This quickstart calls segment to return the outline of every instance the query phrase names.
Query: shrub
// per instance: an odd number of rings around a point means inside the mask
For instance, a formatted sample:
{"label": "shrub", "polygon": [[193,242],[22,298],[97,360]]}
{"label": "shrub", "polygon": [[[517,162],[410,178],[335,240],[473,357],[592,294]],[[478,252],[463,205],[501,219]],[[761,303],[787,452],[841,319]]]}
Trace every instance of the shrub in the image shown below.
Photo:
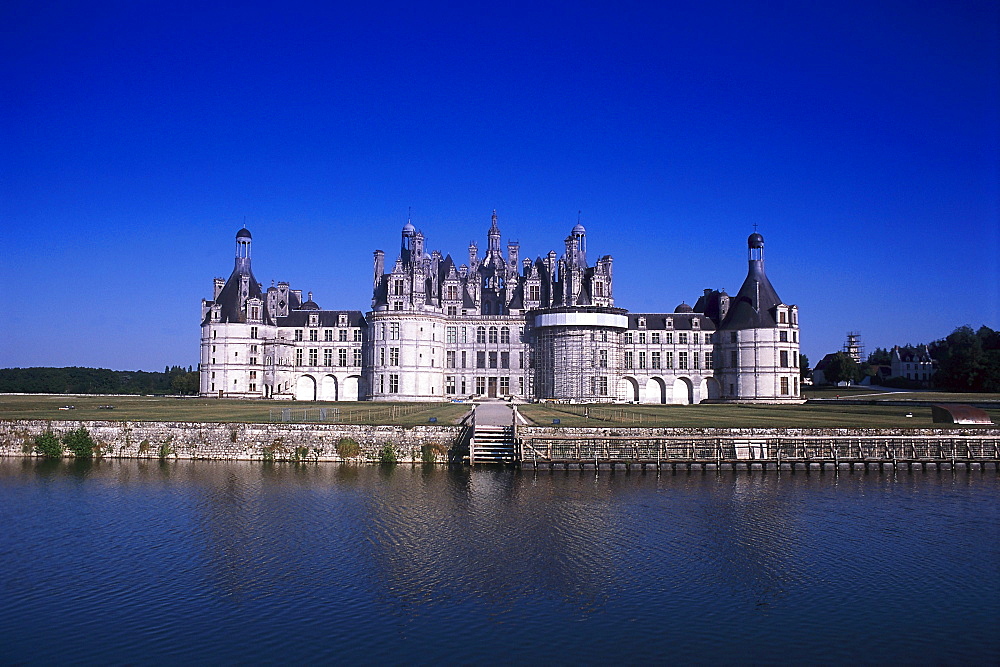
{"label": "shrub", "polygon": [[302,461],[307,459],[310,451],[309,447],[305,446],[299,446],[295,448],[294,457],[295,461]]}
{"label": "shrub", "polygon": [[395,448],[391,442],[386,442],[381,450],[379,454],[379,463],[383,465],[395,465],[397,462],[397,453]]}
{"label": "shrub", "polygon": [[426,444],[421,447],[421,459],[423,463],[435,463],[437,458],[436,450],[433,445]]}
{"label": "shrub", "polygon": [[338,455],[341,459],[350,459],[359,456],[361,452],[360,446],[354,439],[347,437],[339,440],[336,448]]}
{"label": "shrub", "polygon": [[94,453],[95,443],[86,428],[81,427],[63,435],[62,441],[65,446],[76,458],[81,459],[92,458]]}
{"label": "shrub", "polygon": [[34,447],[35,451],[47,458],[60,458],[63,453],[63,449],[62,444],[58,438],[49,430],[44,433],[39,435],[34,438]]}
{"label": "shrub", "polygon": [[144,454],[148,452],[150,447],[150,443],[148,439],[144,439],[140,442],[138,450],[139,454]]}

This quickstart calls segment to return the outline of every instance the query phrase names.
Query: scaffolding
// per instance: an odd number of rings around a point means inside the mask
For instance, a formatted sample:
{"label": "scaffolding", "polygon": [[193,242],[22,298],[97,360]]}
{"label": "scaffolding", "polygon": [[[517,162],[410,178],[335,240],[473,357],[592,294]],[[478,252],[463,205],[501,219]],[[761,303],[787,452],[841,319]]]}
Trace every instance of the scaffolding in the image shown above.
{"label": "scaffolding", "polygon": [[864,347],[860,340],[860,331],[850,331],[846,333],[847,338],[842,349],[842,351],[853,359],[856,363],[861,364],[864,356]]}
{"label": "scaffolding", "polygon": [[583,402],[599,402],[615,400],[617,392],[617,379],[620,373],[619,349],[618,339],[620,332],[610,328],[595,329],[590,327],[548,327],[535,330],[535,349],[532,372],[536,399],[564,399]]}

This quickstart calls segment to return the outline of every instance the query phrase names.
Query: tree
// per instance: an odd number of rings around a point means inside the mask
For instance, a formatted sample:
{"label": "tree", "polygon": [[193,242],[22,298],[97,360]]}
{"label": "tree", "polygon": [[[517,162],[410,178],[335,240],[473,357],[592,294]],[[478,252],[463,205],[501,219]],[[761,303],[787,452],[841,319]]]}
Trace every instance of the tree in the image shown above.
{"label": "tree", "polygon": [[830,358],[824,370],[824,375],[827,381],[834,384],[845,381],[850,384],[861,380],[862,374],[861,368],[853,358],[844,352],[838,352]]}
{"label": "tree", "polygon": [[799,355],[800,371],[800,378],[804,380],[812,377],[812,370],[810,369],[808,356],[800,353]]}
{"label": "tree", "polygon": [[78,429],[64,434],[62,438],[62,442],[68,450],[72,452],[77,459],[88,459],[94,456],[95,443],[86,428],[81,427]]}
{"label": "tree", "polygon": [[872,365],[891,365],[891,354],[887,349],[881,348],[876,348],[869,356],[867,360],[867,364]]}
{"label": "tree", "polygon": [[957,328],[944,339],[931,343],[930,350],[932,357],[937,360],[939,366],[934,378],[937,386],[955,391],[1000,391],[1000,334],[984,325],[977,332],[967,325]]}

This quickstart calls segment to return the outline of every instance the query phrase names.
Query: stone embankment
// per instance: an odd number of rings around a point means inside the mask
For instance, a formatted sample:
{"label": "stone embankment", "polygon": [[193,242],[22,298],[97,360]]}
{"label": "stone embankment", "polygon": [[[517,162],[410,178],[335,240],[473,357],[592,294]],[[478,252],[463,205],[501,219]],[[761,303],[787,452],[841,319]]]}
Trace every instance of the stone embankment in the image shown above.
{"label": "stone embankment", "polygon": [[161,458],[231,460],[292,460],[377,462],[385,459],[387,445],[396,460],[401,462],[448,461],[449,453],[464,435],[464,427],[437,425],[409,427],[324,424],[219,423],[90,421],[0,420],[0,456],[36,456],[33,449],[35,437],[50,430],[57,437],[81,427],[86,428],[97,447],[95,456],[115,458]]}

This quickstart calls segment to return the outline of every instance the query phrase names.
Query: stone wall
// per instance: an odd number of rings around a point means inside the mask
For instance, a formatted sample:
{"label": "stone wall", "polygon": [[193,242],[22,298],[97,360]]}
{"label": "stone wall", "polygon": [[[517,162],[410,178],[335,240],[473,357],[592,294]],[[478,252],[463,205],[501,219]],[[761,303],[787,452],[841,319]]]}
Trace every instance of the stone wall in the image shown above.
{"label": "stone wall", "polygon": [[[460,426],[417,426],[413,427],[318,424],[144,422],[93,421],[0,420],[0,456],[33,456],[34,437],[50,429],[57,437],[81,427],[86,428],[99,447],[98,456],[119,458],[168,458],[234,460],[289,460],[378,462],[387,443],[392,446],[399,462],[421,462],[432,456],[438,462],[447,462],[449,450],[455,446],[464,431]],[[358,445],[357,455],[347,459],[338,454],[338,442],[344,438],[352,438]]]}

